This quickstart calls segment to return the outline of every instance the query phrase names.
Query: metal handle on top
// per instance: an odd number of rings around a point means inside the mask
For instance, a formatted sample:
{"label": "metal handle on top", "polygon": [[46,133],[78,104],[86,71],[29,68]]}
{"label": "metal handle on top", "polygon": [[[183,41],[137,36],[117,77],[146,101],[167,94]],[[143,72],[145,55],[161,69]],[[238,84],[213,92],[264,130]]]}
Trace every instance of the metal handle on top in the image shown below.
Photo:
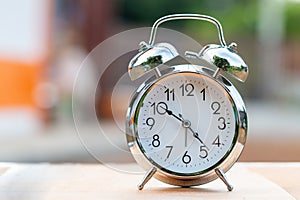
{"label": "metal handle on top", "polygon": [[224,38],[223,31],[222,27],[219,21],[214,18],[210,16],[197,14],[172,14],[160,18],[157,20],[155,22],[152,27],[149,41],[149,45],[153,45],[154,43],[155,38],[158,26],[163,23],[169,21],[174,20],[187,19],[191,19],[207,21],[212,23],[217,26],[218,31],[219,39],[222,46],[226,46],[226,43]]}

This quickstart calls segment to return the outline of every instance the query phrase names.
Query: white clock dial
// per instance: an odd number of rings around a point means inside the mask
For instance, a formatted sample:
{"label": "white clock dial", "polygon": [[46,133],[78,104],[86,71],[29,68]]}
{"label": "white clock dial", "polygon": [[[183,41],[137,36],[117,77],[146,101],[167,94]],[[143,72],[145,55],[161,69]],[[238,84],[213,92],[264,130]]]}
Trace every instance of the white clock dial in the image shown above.
{"label": "white clock dial", "polygon": [[135,123],[137,132],[137,142],[146,157],[156,166],[165,171],[178,175],[193,175],[203,173],[217,166],[231,151],[236,141],[236,126],[235,107],[232,102],[231,98],[226,91],[220,84],[208,77],[197,73],[188,72],[184,72],[167,76],[158,81],[147,90],[141,99],[138,106],[135,119]]}

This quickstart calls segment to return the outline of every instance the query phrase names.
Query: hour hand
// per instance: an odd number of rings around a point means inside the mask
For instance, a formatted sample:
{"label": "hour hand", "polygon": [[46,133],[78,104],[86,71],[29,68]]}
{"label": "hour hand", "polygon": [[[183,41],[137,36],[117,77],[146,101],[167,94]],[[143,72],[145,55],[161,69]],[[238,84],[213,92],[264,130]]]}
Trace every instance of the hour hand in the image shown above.
{"label": "hour hand", "polygon": [[[174,114],[172,111],[164,107],[160,106],[161,108],[165,110],[167,114],[172,116],[179,120],[181,122],[183,122],[183,119]],[[181,116],[180,114],[179,116]]]}
{"label": "hour hand", "polygon": [[189,120],[185,120],[180,113],[179,116],[175,115],[172,111],[162,106],[159,107],[163,109],[164,109],[168,115],[170,115],[174,117],[180,121],[181,123],[182,121],[182,126],[185,128],[189,129],[193,134],[193,136],[197,139],[209,150],[209,149],[200,138],[197,132],[194,131],[191,127],[191,122]]}

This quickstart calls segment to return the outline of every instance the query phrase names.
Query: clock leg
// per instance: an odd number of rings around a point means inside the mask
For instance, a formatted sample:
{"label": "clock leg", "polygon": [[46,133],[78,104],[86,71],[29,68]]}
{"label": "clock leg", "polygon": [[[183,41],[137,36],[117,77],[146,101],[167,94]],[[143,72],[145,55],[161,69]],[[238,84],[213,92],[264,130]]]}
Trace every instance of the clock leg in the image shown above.
{"label": "clock leg", "polygon": [[226,177],[224,172],[221,170],[223,169],[217,168],[216,167],[215,171],[219,178],[226,184],[228,191],[232,191],[233,190],[233,186],[229,183],[227,177]]}
{"label": "clock leg", "polygon": [[141,183],[138,184],[138,189],[141,190],[142,190],[144,186],[151,178],[156,172],[158,170],[154,167],[152,167],[145,175],[141,182]]}

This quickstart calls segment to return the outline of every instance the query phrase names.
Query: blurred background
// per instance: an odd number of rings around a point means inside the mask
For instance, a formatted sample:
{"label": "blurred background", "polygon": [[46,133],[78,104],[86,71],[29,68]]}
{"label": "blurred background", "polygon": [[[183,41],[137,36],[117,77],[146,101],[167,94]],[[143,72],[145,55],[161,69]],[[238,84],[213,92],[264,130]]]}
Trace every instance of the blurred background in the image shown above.
{"label": "blurred background", "polygon": [[[249,114],[250,125],[247,144],[240,160],[245,161],[300,161],[300,0],[219,0],[211,1],[193,0],[189,1],[173,0],[45,0],[0,0],[0,161],[7,162],[97,162],[87,152],[77,137],[72,116],[72,95],[73,83],[80,65],[90,51],[100,43],[114,34],[133,28],[152,26],[153,22],[164,15],[175,13],[195,13],[211,15],[219,20],[223,26],[227,42],[235,41],[239,46],[239,52],[249,66],[250,72],[248,81],[244,84],[233,81],[244,98]],[[125,136],[113,135],[120,130],[114,127],[111,105],[111,98],[114,86],[120,76],[126,72],[128,60],[136,53],[123,56],[112,65],[99,82],[95,106],[98,118],[121,145],[126,146]],[[214,25],[187,20],[165,23],[163,27],[183,32],[203,44],[210,43],[219,43]],[[124,88],[113,96],[126,108],[127,102],[124,98],[131,90]],[[94,141],[99,146],[98,151],[111,156],[110,145],[103,141]],[[93,142],[96,128],[91,127],[87,116],[86,121],[86,136]],[[98,71],[97,64],[91,64],[90,71],[91,79],[98,79],[93,74]],[[119,117],[124,119],[126,110],[121,106],[118,110]],[[131,158],[119,158],[123,162],[132,162]],[[83,115],[88,115],[85,110],[83,102],[82,109]],[[87,80],[85,87],[89,87],[91,80]],[[126,41],[138,44],[141,41]]]}

